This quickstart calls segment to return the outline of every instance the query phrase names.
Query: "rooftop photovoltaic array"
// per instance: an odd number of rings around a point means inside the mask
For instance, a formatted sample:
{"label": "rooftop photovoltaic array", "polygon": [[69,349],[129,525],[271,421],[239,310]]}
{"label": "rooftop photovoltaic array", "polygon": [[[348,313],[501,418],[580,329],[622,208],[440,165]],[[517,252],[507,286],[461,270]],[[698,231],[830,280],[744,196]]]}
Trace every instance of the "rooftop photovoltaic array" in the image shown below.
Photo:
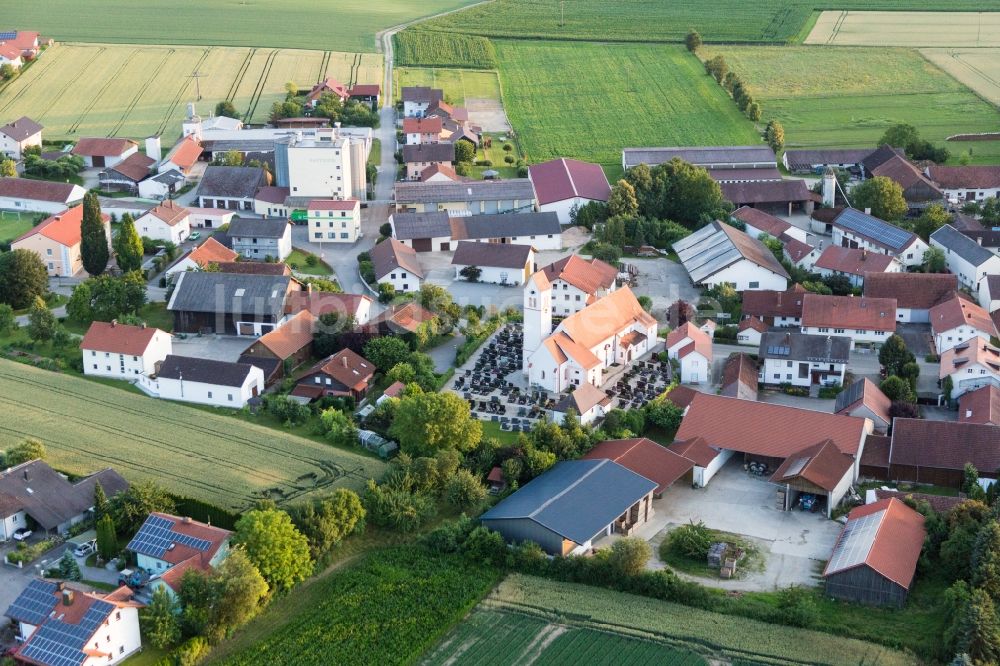
{"label": "rooftop photovoltaic array", "polygon": [[885,509],[848,522],[831,558],[827,570],[827,574],[851,568],[865,562],[874,542],[880,524],[885,514]]}
{"label": "rooftop photovoltaic array", "polygon": [[87,656],[82,650],[98,628],[107,618],[114,609],[114,605],[104,601],[94,600],[78,624],[70,624],[62,621],[57,618],[48,620],[38,628],[20,654],[25,658],[52,666],[78,666],[86,661]]}
{"label": "rooftop photovoltaic array", "polygon": [[9,31],[7,32],[0,32],[0,41],[4,41],[16,39],[17,35],[17,31]]}
{"label": "rooftop photovoltaic array", "polygon": [[835,224],[849,230],[857,233],[896,250],[902,250],[912,238],[911,233],[882,220],[854,209],[846,209],[835,220]]}
{"label": "rooftop photovoltaic array", "polygon": [[179,533],[173,530],[176,522],[159,516],[150,515],[138,532],[128,545],[127,549],[137,553],[159,558],[174,544],[184,545],[203,552],[208,550],[211,546],[211,542],[206,540]]}
{"label": "rooftop photovoltaic array", "polygon": [[55,593],[57,588],[55,583],[39,580],[32,580],[7,611],[7,615],[17,620],[30,624],[37,625],[47,618],[57,603]]}
{"label": "rooftop photovoltaic array", "polygon": [[790,347],[786,346],[768,346],[767,351],[767,355],[775,355],[788,356],[790,353]]}

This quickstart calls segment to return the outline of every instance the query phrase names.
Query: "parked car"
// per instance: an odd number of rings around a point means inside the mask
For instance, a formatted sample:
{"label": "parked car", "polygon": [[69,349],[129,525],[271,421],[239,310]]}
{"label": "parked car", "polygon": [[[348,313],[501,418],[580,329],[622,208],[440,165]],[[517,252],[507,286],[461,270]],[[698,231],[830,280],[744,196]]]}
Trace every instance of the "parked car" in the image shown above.
{"label": "parked car", "polygon": [[18,528],[13,534],[13,538],[17,541],[25,541],[31,536],[33,532],[26,528]]}
{"label": "parked car", "polygon": [[74,549],[73,554],[76,557],[84,557],[88,556],[96,551],[96,539],[79,545]]}
{"label": "parked car", "polygon": [[201,238],[201,233],[199,232],[194,232],[190,234],[189,239],[190,240],[195,241]]}

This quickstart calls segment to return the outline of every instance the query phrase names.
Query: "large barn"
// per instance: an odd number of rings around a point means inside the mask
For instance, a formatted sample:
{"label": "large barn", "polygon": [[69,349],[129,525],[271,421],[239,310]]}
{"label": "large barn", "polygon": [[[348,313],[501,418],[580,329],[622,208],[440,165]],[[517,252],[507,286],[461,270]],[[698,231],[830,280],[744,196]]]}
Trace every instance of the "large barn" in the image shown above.
{"label": "large barn", "polygon": [[871,605],[901,607],[905,603],[926,535],[923,516],[907,506],[900,499],[890,498],[852,509],[823,574],[826,594],[834,598]]}

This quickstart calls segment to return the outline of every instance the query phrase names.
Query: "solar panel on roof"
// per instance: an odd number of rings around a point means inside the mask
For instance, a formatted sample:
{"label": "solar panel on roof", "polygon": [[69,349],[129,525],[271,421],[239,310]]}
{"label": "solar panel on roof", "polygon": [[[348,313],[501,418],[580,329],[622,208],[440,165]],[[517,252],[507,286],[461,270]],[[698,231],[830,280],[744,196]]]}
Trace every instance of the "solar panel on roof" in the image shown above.
{"label": "solar panel on roof", "polygon": [[187,535],[174,531],[175,522],[158,516],[151,515],[129,543],[127,549],[139,553],[159,558],[175,544],[185,545],[200,551],[206,551],[212,546],[210,541]]}
{"label": "solar panel on roof", "polygon": [[8,32],[0,32],[0,40],[5,40],[3,41],[15,39],[17,35],[17,31],[10,31]]}
{"label": "solar panel on roof", "polygon": [[858,233],[900,251],[912,237],[911,233],[882,220],[853,209],[847,209],[835,220],[835,224]]}
{"label": "solar panel on roof", "polygon": [[49,615],[57,602],[55,595],[56,587],[55,583],[33,579],[28,586],[15,600],[8,610],[6,615],[31,624],[39,624]]}
{"label": "solar panel on roof", "polygon": [[827,572],[832,573],[850,568],[859,565],[865,561],[874,543],[874,539],[885,512],[882,510],[855,520],[849,521],[828,565]]}

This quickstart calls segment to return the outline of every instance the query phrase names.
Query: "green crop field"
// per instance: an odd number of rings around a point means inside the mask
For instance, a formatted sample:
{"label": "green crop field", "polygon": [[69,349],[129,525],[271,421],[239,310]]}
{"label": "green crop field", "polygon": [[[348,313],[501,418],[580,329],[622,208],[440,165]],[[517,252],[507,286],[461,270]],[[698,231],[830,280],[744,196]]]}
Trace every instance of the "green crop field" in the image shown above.
{"label": "green crop field", "polygon": [[557,157],[568,157],[595,161],[613,167],[621,163],[621,149],[632,146],[725,145],[756,143],[761,140],[751,123],[744,118],[723,90],[704,71],[700,62],[681,47],[669,45],[605,44],[566,42],[498,41],[496,45],[500,64],[500,76],[505,110],[529,159],[535,162]]}
{"label": "green crop field", "polygon": [[734,662],[739,661],[760,664],[823,664],[831,666],[855,666],[862,663],[889,666],[915,663],[911,656],[877,645],[837,635],[765,623],[736,616],[725,615],[604,589],[515,574],[505,579],[479,608],[527,615],[551,622],[615,633],[622,636],[657,642]]}
{"label": "green crop field", "polygon": [[659,643],[591,629],[551,623],[544,619],[495,610],[478,609],[445,637],[439,645],[420,662],[424,666],[442,666],[455,663],[466,663],[487,666],[517,666],[524,663],[547,665],[571,663],[618,663],[636,665],[704,666],[708,661],[696,654]]}
{"label": "green crop field", "polygon": [[395,99],[399,99],[399,88],[407,86],[428,86],[442,89],[447,102],[465,106],[467,99],[490,99],[500,101],[501,93],[497,73],[493,71],[451,69],[447,68],[420,68],[402,67],[395,70],[394,83],[396,87]]}
{"label": "green crop field", "polygon": [[491,41],[483,37],[441,33],[408,28],[395,36],[395,59],[400,65],[445,67],[450,66],[466,68],[491,69],[496,68],[496,53]]}
{"label": "green crop field", "polygon": [[373,552],[361,561],[306,586],[305,599],[294,599],[282,618],[262,617],[259,623],[251,624],[208,661],[236,666],[305,666],[335,664],[410,664],[468,612],[496,582],[499,573],[489,567],[452,555],[435,555],[418,546],[402,546]]}
{"label": "green crop field", "polygon": [[46,139],[88,136],[120,136],[140,138],[154,134],[178,137],[188,102],[196,98],[196,80],[190,76],[196,70],[202,74],[198,82],[203,99],[196,107],[206,116],[218,101],[228,99],[256,122],[266,119],[272,103],[284,97],[286,82],[293,81],[304,89],[328,75],[346,83],[382,83],[382,60],[376,55],[325,51],[207,47],[132,46],[70,43],[49,48],[24,74],[0,90],[0,118],[15,118],[26,114],[46,126]]}
{"label": "green crop field", "polygon": [[45,36],[72,41],[158,44],[174,44],[323,49],[342,51],[374,52],[376,48],[375,34],[385,28],[465,6],[474,0],[378,0],[374,2],[367,0],[283,0],[272,2],[261,0],[143,0],[139,2],[132,0],[32,0],[28,2],[5,2],[2,11],[3,27],[39,31]]}
{"label": "green crop field", "polygon": [[111,466],[131,481],[153,480],[175,494],[192,497],[229,510],[243,510],[259,497],[271,497],[281,504],[306,495],[340,487],[361,488],[367,479],[380,477],[386,465],[379,460],[332,447],[207,410],[139,395],[119,388],[0,359],[0,446],[0,450],[32,436],[45,444],[49,462],[58,469],[78,475]]}
{"label": "green crop field", "polygon": [[[821,9],[831,9],[831,3],[823,0],[719,0],[712,2],[697,0],[572,0],[564,3],[553,0],[497,0],[464,11],[437,18],[421,24],[420,29],[499,37],[570,39],[602,41],[682,41],[689,29],[697,29],[706,41],[727,42],[797,42],[804,38]],[[835,9],[977,11],[1000,9],[1000,0],[837,0]]]}
{"label": "green crop field", "polygon": [[[776,118],[784,124],[787,147],[860,147],[874,145],[886,129],[894,123],[907,122],[917,127],[923,137],[940,144],[951,134],[996,131],[1000,115],[997,110],[959,82],[923,58],[917,51],[897,48],[722,46],[706,48],[703,58],[721,53],[731,69],[742,77],[762,106],[764,119]],[[973,150],[972,161],[978,164],[1000,161],[1000,142],[979,141],[947,144],[956,160],[960,151]]]}

